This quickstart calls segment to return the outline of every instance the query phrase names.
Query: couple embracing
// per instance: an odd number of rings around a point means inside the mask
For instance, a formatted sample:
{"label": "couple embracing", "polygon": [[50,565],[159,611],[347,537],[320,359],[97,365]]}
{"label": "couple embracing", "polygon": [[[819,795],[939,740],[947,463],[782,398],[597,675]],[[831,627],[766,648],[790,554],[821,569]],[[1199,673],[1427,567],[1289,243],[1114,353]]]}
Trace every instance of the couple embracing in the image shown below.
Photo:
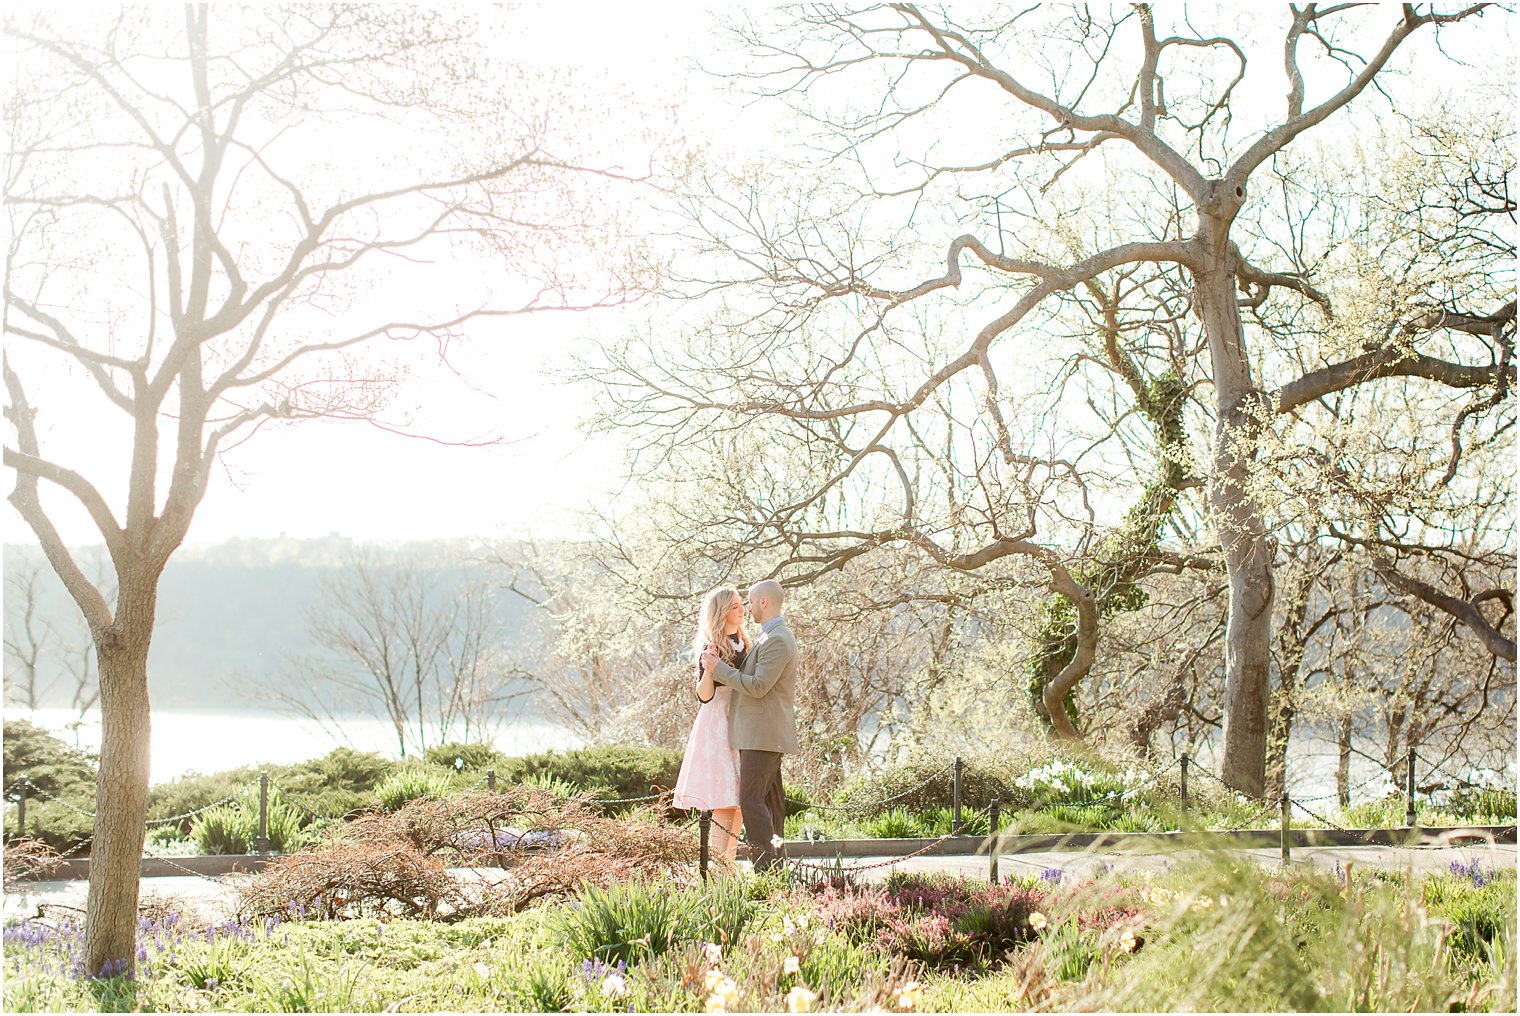
{"label": "couple embracing", "polygon": [[[714,846],[732,859],[736,854],[740,816],[750,857],[757,872],[773,867],[784,832],[785,805],[781,774],[782,755],[797,751],[794,697],[797,678],[797,643],[782,614],[785,593],[778,581],[766,579],[749,588],[747,605],[734,586],[720,586],[707,593],[700,610],[693,646],[697,659],[695,693],[700,703],[674,792],[674,807],[713,811]],[[745,606],[759,629],[753,639],[745,625]]]}

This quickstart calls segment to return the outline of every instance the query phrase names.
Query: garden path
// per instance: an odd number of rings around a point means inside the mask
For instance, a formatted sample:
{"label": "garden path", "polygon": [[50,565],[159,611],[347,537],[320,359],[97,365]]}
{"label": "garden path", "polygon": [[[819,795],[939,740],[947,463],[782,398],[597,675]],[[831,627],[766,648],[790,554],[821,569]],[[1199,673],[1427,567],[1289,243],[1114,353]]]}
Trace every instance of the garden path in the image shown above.
{"label": "garden path", "polygon": [[[1297,847],[1292,850],[1293,865],[1325,871],[1349,864],[1422,872],[1446,871],[1455,860],[1468,865],[1477,860],[1487,867],[1515,869],[1518,851],[1514,843],[1476,846],[1381,847],[1377,846]],[[1203,855],[1195,850],[1144,853],[1088,849],[999,855],[1000,875],[1037,876],[1052,869],[1061,869],[1065,878],[1085,879],[1110,867],[1119,871],[1164,871],[1183,866]],[[162,898],[171,898],[193,907],[206,919],[220,919],[230,915],[237,883],[249,875],[212,877],[188,876],[143,878],[142,893]],[[4,894],[4,919],[38,915],[39,904],[84,909],[87,886],[85,880],[30,882],[24,891]],[[937,872],[986,878],[989,859],[984,855],[964,856],[923,856],[867,869],[864,873],[869,880],[883,879],[891,871]],[[1266,865],[1280,863],[1277,849],[1233,849],[1225,852]],[[847,866],[871,866],[890,859],[883,857],[849,858]],[[453,869],[458,877],[477,877],[472,869]]]}

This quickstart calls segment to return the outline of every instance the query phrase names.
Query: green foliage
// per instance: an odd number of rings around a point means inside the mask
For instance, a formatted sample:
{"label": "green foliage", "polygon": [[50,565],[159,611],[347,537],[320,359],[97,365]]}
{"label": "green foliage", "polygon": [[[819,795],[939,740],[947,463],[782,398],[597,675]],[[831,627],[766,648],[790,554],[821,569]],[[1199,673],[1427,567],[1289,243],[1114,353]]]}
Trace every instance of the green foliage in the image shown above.
{"label": "green foliage", "polygon": [[679,943],[735,942],[755,909],[742,890],[725,881],[710,883],[707,888],[685,888],[665,882],[629,882],[612,884],[605,890],[588,885],[582,892],[578,906],[557,911],[550,924],[553,935],[572,957],[595,959],[611,965],[621,960],[631,965],[647,957],[660,955]]}
{"label": "green foliage", "polygon": [[[70,746],[45,730],[27,721],[7,719],[3,727],[3,780],[6,801],[17,801],[20,793],[12,788],[22,774],[27,777],[31,788],[27,792],[26,815],[27,836],[41,840],[56,851],[66,850],[92,835],[93,819],[78,812],[93,813],[95,804],[97,761],[94,755]],[[8,808],[6,818],[5,834],[8,840],[19,832],[17,808]]]}
{"label": "green foliage", "polygon": [[[238,800],[206,811],[193,820],[190,836],[203,854],[245,854],[257,848],[259,809],[257,796],[246,795]],[[271,800],[266,815],[266,830],[269,850],[279,853],[291,853],[310,842],[313,836],[302,827],[303,815],[295,809],[277,800]]]}
{"label": "green foliage", "polygon": [[347,1013],[373,1010],[377,1007],[372,993],[362,987],[365,971],[361,966],[344,964],[335,971],[321,970],[309,954],[302,949],[294,969],[282,971],[279,976],[268,976],[261,978],[254,994],[257,1004],[255,1011],[274,1012],[328,1012]]}
{"label": "green foliage", "polygon": [[[339,748],[322,757],[294,764],[265,767],[271,779],[271,798],[287,798],[311,811],[302,811],[302,823],[309,825],[318,818],[337,819],[375,806],[374,790],[397,765],[378,754]],[[149,819],[160,818],[196,811],[229,796],[257,780],[260,768],[248,766],[210,774],[191,773],[149,789]],[[191,819],[179,823],[182,833],[189,834]]]}
{"label": "green foliage", "polygon": [[1062,921],[1052,930],[1042,943],[1042,951],[1047,967],[1057,981],[1076,981],[1083,977],[1101,955],[1096,933],[1081,927],[1075,918]]}
{"label": "green foliage", "polygon": [[1464,822],[1476,824],[1498,824],[1515,822],[1517,815],[1517,793],[1515,787],[1462,787],[1452,793],[1448,808]]}
{"label": "green foliage", "polygon": [[409,766],[395,770],[377,789],[375,794],[381,808],[388,812],[396,812],[409,802],[420,799],[440,800],[449,796],[453,786],[449,774],[431,767]]}
{"label": "green foliage", "polygon": [[178,964],[178,968],[190,984],[200,990],[233,985],[242,980],[250,965],[250,951],[245,942],[231,935],[215,936],[201,948],[188,948]]}
{"label": "green foliage", "polygon": [[84,801],[86,810],[93,810],[88,803],[93,801],[99,760],[95,755],[71,746],[47,731],[25,720],[5,719],[3,726],[3,783],[7,790],[5,800],[16,800],[16,795],[10,791],[11,785],[24,773],[32,786],[56,797]]}
{"label": "green foliage", "polygon": [[[559,902],[505,917],[444,922],[416,920],[292,922],[209,936],[192,927],[175,941],[152,942],[135,979],[78,980],[68,973],[69,958],[82,943],[81,927],[40,944],[7,935],[3,1005],[6,1011],[646,1011],[701,1012],[705,1004],[706,942],[722,945],[716,969],[737,983],[736,1011],[785,1012],[788,988],[801,983],[818,994],[817,1011],[899,1011],[894,991],[911,980],[924,986],[914,1011],[1442,1011],[1507,1010],[1514,1005],[1515,878],[1507,871],[1480,886],[1468,875],[1403,878],[1399,873],[1359,868],[1350,889],[1333,877],[1224,861],[1191,865],[1167,875],[1112,877],[1085,885],[1008,884],[993,890],[980,880],[902,873],[848,895],[790,887],[780,878],[735,877],[711,891],[660,882],[616,887],[643,916],[624,921],[613,935],[604,910],[597,935],[565,931],[587,908]],[[638,962],[625,972],[626,998],[601,993],[600,976],[582,968],[601,942],[633,943]],[[1459,925],[1484,926],[1497,917],[1497,930],[1458,946]],[[661,895],[676,899],[660,928],[652,916]],[[782,970],[790,955],[800,960],[795,976]],[[1049,921],[1037,929],[1032,907]]]}
{"label": "green foliage", "polygon": [[568,781],[549,774],[535,773],[525,777],[522,781],[522,786],[540,789],[562,799],[572,798],[582,793],[581,789]]}
{"label": "green foliage", "polygon": [[536,754],[505,759],[497,766],[499,783],[520,783],[531,776],[545,776],[564,781],[593,796],[622,798],[642,796],[673,787],[680,768],[682,753],[668,749],[612,746],[569,750],[562,752],[552,750]]}
{"label": "green foliage", "polygon": [[427,749],[422,756],[424,762],[442,768],[462,772],[483,773],[486,769],[500,768],[506,760],[506,756],[493,746],[488,744],[457,742],[450,742]]}
{"label": "green foliage", "polygon": [[[1516,874],[1513,868],[1487,870],[1481,885],[1470,876],[1442,875],[1432,877],[1424,884],[1423,897],[1428,908],[1451,922],[1454,929],[1451,940],[1452,947],[1467,960],[1482,960],[1508,927],[1512,930],[1515,918],[1516,890]],[[1482,873],[1481,865],[1475,863],[1474,870]]]}
{"label": "green foliage", "polygon": [[[1376,800],[1357,803],[1341,810],[1337,823],[1347,828],[1387,828],[1404,826],[1407,818],[1407,804],[1404,795],[1395,793]],[[1456,815],[1452,810],[1438,806],[1427,800],[1416,800],[1416,821],[1418,825],[1433,826],[1446,826],[1481,821],[1489,816],[1476,817]]]}
{"label": "green foliage", "polygon": [[867,836],[874,838],[909,838],[931,836],[930,827],[923,816],[900,808],[896,808],[866,820],[863,827]]}
{"label": "green foliage", "polygon": [[[1462,987],[1446,960],[1445,930],[1422,913],[1418,890],[1373,877],[1355,881],[1349,890],[1335,877],[1310,872],[1282,871],[1222,859],[1194,865],[1167,878],[1173,889],[1140,887],[1136,894],[1143,906],[1134,955],[1120,954],[1110,936],[1096,939],[1099,962],[1091,962],[1075,996],[1064,996],[1059,1008],[1080,1009],[1192,1011],[1446,1011],[1461,995]],[[1048,969],[1070,974],[1081,962],[1080,951],[1053,936],[1040,955]],[[1108,883],[1083,888],[1071,900],[1112,900],[1116,888]]]}
{"label": "green foliage", "polygon": [[[90,800],[75,795],[67,804],[30,796],[26,808],[27,837],[41,840],[54,850],[61,852],[89,838],[93,833],[93,819],[89,815],[81,814],[81,810],[94,810],[93,790]],[[9,807],[6,816],[6,838],[11,839],[17,829],[17,808]]]}

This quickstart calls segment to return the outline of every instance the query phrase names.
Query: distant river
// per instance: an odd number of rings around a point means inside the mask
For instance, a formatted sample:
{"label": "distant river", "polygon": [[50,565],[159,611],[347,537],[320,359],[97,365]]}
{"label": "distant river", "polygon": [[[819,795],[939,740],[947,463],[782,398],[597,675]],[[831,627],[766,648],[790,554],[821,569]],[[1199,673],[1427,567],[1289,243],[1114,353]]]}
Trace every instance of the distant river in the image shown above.
{"label": "distant river", "polygon": [[[319,757],[342,745],[397,757],[395,732],[388,723],[368,718],[344,719],[341,740],[305,718],[262,712],[211,712],[158,710],[153,712],[149,781],[157,785],[189,772],[211,773],[247,765],[291,763]],[[515,755],[581,746],[582,742],[556,723],[536,719],[503,722],[493,741],[506,754]],[[22,718],[48,729],[67,742],[92,751],[98,751],[101,733],[99,711],[89,711],[76,731],[70,727],[79,714],[67,709],[40,709],[35,711],[6,710],[7,718]]]}

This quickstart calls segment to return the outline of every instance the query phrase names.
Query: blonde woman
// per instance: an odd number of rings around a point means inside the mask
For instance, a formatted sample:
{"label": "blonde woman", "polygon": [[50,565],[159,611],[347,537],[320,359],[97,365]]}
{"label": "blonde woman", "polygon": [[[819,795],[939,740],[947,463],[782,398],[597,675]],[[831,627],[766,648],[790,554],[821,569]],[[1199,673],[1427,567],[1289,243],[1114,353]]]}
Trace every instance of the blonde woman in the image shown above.
{"label": "blonde woman", "polygon": [[[738,777],[739,753],[730,746],[729,722],[730,688],[715,684],[711,666],[697,665],[695,692],[700,705],[689,738],[673,797],[673,807],[713,811],[712,844],[713,852],[735,858],[740,822]],[[745,607],[735,586],[720,586],[707,593],[701,606],[693,646],[694,659],[715,653],[718,659],[739,669],[753,646],[744,625]]]}

